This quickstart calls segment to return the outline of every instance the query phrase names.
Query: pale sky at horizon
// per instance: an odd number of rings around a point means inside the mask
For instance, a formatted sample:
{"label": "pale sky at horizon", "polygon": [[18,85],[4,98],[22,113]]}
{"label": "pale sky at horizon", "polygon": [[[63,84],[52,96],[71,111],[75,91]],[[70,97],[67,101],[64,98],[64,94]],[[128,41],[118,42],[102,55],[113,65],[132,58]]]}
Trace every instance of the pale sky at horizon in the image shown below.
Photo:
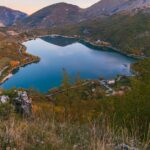
{"label": "pale sky at horizon", "polygon": [[84,8],[88,7],[97,2],[101,0],[0,0],[0,6],[5,6],[13,9],[18,10],[25,12],[29,14],[31,14],[36,11],[44,7],[55,3],[64,2],[77,5],[82,8]]}

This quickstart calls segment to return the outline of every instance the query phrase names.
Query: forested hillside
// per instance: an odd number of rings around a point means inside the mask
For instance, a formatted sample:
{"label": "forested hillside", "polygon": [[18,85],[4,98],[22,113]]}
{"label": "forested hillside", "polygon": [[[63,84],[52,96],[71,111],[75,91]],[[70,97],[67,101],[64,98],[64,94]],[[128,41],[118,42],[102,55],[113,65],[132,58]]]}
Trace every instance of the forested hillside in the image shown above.
{"label": "forested hillside", "polygon": [[118,49],[121,51],[129,54],[142,55],[150,56],[150,43],[149,45],[150,37],[150,20],[149,22],[150,14],[139,13],[137,14],[132,16],[124,14],[125,15],[114,15],[111,17],[101,18],[89,21],[86,21],[79,24],[78,25],[74,25],[66,26],[62,28],[55,28],[51,30],[51,33],[56,33],[64,35],[72,35],[70,36],[76,35],[80,36],[81,39],[87,39],[94,42],[98,40],[109,42],[112,46],[113,47]]}

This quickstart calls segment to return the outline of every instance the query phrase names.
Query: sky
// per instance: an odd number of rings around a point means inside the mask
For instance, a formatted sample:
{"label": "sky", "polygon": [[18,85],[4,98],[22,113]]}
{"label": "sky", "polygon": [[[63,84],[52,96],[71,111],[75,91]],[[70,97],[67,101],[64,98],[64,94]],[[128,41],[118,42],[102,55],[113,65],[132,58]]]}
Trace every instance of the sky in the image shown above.
{"label": "sky", "polygon": [[44,7],[55,3],[62,2],[66,2],[72,4],[78,5],[79,7],[84,8],[88,7],[95,3],[99,1],[100,0],[0,0],[0,6],[5,6],[13,9],[18,10],[25,12],[29,14],[31,14],[36,11]]}

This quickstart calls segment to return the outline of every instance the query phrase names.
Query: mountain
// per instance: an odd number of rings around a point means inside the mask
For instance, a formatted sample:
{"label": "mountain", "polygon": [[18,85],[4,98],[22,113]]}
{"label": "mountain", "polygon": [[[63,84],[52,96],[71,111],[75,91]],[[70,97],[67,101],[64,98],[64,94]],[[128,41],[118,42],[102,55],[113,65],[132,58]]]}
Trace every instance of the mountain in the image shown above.
{"label": "mountain", "polygon": [[138,12],[138,10],[144,10],[150,8],[150,0],[102,0],[92,6],[88,8],[87,8],[85,12],[87,17],[95,17],[104,16],[108,16],[121,12],[132,13],[130,12],[134,11]]}
{"label": "mountain", "polygon": [[77,6],[65,3],[58,3],[44,8],[36,12],[30,16],[24,19],[20,24],[22,26],[24,23],[25,25],[25,26],[30,28],[34,27],[41,28],[45,28],[55,26],[61,26],[65,24],[69,24],[76,23],[80,21],[82,21],[82,9]]}
{"label": "mountain", "polygon": [[26,14],[22,12],[11,9],[6,7],[0,6],[0,27],[10,26],[15,24],[17,21],[26,17],[27,17],[27,14]]}
{"label": "mountain", "polygon": [[[89,39],[92,41],[102,41],[110,44],[114,47],[120,50],[125,53],[129,54],[150,56],[150,43],[149,45],[150,37],[150,20],[149,22],[150,14],[150,0],[102,0],[97,3],[86,9],[82,9],[77,6],[65,3],[58,3],[44,8],[36,12],[30,16],[24,19],[17,24],[16,29],[23,29],[28,30],[37,29],[42,32],[49,34],[54,34],[68,35],[80,37],[84,39]],[[45,39],[46,41],[50,40],[54,43],[53,39]],[[50,30],[49,33],[46,32]]]}
{"label": "mountain", "polygon": [[[60,28],[55,28],[49,29],[49,32],[46,28],[47,34],[58,34],[66,36],[76,37],[80,37],[81,39],[85,39],[97,45],[97,41],[103,41],[108,43],[113,47],[122,52],[127,54],[131,54],[139,56],[143,56],[144,55],[149,57],[150,55],[150,23],[149,19],[150,17],[150,13],[144,13],[140,12],[133,15],[123,14],[116,14],[111,16],[105,17],[97,18],[93,20],[88,20],[72,25],[64,26]],[[37,32],[41,30],[36,30]]]}
{"label": "mountain", "polygon": [[18,26],[21,28],[29,28],[27,29],[36,28],[47,28],[65,25],[78,23],[87,20],[89,20],[101,17],[115,15],[113,14],[125,12],[131,14],[139,12],[140,10],[144,10],[144,11],[148,9],[150,14],[150,0],[102,0],[97,3],[86,9],[82,9],[77,6],[65,3],[58,3],[44,8],[34,13],[30,16],[26,18],[19,22]]}

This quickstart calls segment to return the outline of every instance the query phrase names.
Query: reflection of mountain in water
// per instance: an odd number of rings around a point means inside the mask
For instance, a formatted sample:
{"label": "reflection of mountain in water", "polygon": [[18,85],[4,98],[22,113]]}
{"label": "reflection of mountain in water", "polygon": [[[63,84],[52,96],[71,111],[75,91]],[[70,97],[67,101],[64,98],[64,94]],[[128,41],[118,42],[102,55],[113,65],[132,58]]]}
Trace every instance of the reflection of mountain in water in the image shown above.
{"label": "reflection of mountain in water", "polygon": [[49,43],[51,43],[58,46],[64,47],[68,45],[72,44],[76,42],[76,39],[63,37],[61,36],[44,36],[46,37],[42,37],[41,39]]}

